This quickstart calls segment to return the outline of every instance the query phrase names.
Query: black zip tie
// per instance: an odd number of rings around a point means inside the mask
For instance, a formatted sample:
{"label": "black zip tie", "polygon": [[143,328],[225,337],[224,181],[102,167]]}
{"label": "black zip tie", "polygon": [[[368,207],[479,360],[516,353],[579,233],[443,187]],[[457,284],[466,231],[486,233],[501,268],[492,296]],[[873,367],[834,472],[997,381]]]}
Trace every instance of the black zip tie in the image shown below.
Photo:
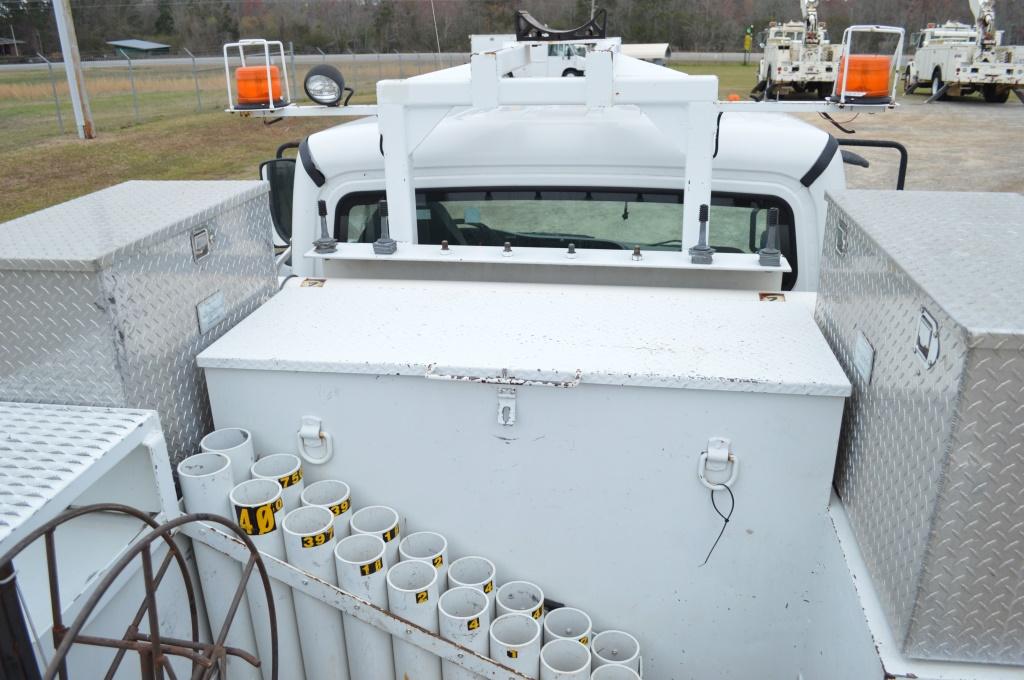
{"label": "black zip tie", "polygon": [[[712,554],[715,550],[727,527],[735,508],[735,498],[730,486],[721,483],[720,488],[712,489],[710,493],[712,505],[715,511],[723,520],[723,525],[704,561],[700,566],[702,567],[707,564]],[[715,498],[715,492],[723,489],[728,492],[730,499],[730,508],[727,514],[723,514],[717,505]]]}

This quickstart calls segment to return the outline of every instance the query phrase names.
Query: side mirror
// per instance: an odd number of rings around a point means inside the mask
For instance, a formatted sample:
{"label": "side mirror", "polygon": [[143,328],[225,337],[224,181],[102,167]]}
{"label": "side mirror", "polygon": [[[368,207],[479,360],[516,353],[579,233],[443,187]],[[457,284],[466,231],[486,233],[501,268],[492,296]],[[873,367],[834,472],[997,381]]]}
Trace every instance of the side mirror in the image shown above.
{"label": "side mirror", "polygon": [[292,215],[295,166],[296,162],[294,158],[278,158],[263,162],[259,167],[260,178],[269,182],[270,186],[269,202],[272,221],[276,232],[286,245],[290,243],[292,231]]}

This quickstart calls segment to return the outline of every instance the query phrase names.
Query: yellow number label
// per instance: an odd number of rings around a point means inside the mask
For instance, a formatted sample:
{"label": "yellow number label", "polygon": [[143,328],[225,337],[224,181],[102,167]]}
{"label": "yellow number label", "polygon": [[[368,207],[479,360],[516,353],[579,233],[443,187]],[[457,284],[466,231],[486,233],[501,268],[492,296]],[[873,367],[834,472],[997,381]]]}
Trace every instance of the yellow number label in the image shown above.
{"label": "yellow number label", "polygon": [[350,499],[345,499],[340,503],[335,505],[329,506],[329,510],[336,516],[338,516],[346,512],[350,509]]}
{"label": "yellow number label", "polygon": [[519,654],[518,655],[518,650],[512,649],[508,649],[506,652],[508,658],[518,658]]}
{"label": "yellow number label", "polygon": [[467,622],[467,630],[477,630],[480,626],[480,622],[479,618],[473,618]]}
{"label": "yellow number label", "polygon": [[483,587],[483,591],[486,595],[487,594],[491,593],[493,590],[494,584],[493,586],[493,581],[488,581]]}
{"label": "yellow number label", "polygon": [[383,568],[383,560],[380,558],[373,562],[364,564],[359,567],[361,575],[366,576],[373,574],[379,571]]}
{"label": "yellow number label", "polygon": [[326,531],[313,535],[302,537],[302,548],[312,548],[324,545],[334,537],[334,530],[332,525]]}
{"label": "yellow number label", "polygon": [[274,502],[255,507],[235,506],[235,514],[238,525],[247,535],[263,535],[277,530],[275,514],[284,505],[279,498]]}
{"label": "yellow number label", "polygon": [[579,638],[578,639],[579,642],[584,645],[588,645],[589,641],[589,637],[587,636],[583,636]]}
{"label": "yellow number label", "polygon": [[538,620],[541,618],[543,607],[543,605],[541,605],[532,612],[531,615],[533,619]]}
{"label": "yellow number label", "polygon": [[415,599],[417,604],[424,603],[428,601],[429,597],[428,591],[422,591],[416,593]]}
{"label": "yellow number label", "polygon": [[381,534],[384,542],[389,542],[395,539],[399,534],[399,526],[397,523],[393,528]]}
{"label": "yellow number label", "polygon": [[435,568],[440,568],[444,563],[442,555],[437,555],[432,559],[432,563]]}
{"label": "yellow number label", "polygon": [[300,467],[297,471],[289,475],[278,478],[279,482],[283,488],[286,488],[302,481],[303,477],[302,467]]}

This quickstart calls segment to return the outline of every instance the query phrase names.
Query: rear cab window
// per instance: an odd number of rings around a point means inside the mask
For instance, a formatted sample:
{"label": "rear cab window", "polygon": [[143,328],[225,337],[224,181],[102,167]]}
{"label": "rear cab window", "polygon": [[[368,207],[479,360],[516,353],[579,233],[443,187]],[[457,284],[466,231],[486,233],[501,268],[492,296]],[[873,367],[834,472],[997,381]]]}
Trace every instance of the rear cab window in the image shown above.
{"label": "rear cab window", "polygon": [[[499,247],[508,242],[514,247],[566,248],[572,242],[577,249],[630,250],[639,245],[642,250],[684,251],[681,235],[683,192],[667,190],[559,188],[546,187],[520,188],[464,188],[424,190],[417,193],[417,242],[438,245],[443,241],[460,246]],[[724,193],[713,193],[710,214],[710,243],[720,253],[756,253],[764,244],[768,207],[780,209],[780,247],[794,271],[784,276],[783,287],[789,290],[797,278],[796,240],[792,208],[784,201],[774,196]],[[357,192],[340,199],[335,215],[335,239],[348,242],[374,242],[379,236],[378,204],[385,192]]]}

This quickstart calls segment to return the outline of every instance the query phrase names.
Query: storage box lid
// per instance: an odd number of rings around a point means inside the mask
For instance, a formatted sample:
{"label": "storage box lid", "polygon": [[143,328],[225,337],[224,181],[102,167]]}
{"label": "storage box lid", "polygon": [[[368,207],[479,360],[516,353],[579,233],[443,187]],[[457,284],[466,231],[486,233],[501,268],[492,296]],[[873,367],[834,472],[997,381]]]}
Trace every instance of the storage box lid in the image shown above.
{"label": "storage box lid", "polygon": [[290,285],[197,357],[200,367],[393,375],[516,383],[522,381],[622,385],[839,396],[848,396],[851,386],[804,304],[760,301],[756,292],[724,294],[688,289],[459,282],[328,279],[321,288]]}
{"label": "storage box lid", "polygon": [[870,191],[857,190],[829,196],[877,246],[970,335],[970,346],[994,346],[1013,336],[1024,336],[1024,257],[1020,254],[1024,239],[1024,195],[1008,193]]}
{"label": "storage box lid", "polygon": [[94,271],[106,267],[116,256],[202,224],[213,215],[241,204],[268,191],[266,183],[259,181],[130,181],[0,224],[0,270]]}

